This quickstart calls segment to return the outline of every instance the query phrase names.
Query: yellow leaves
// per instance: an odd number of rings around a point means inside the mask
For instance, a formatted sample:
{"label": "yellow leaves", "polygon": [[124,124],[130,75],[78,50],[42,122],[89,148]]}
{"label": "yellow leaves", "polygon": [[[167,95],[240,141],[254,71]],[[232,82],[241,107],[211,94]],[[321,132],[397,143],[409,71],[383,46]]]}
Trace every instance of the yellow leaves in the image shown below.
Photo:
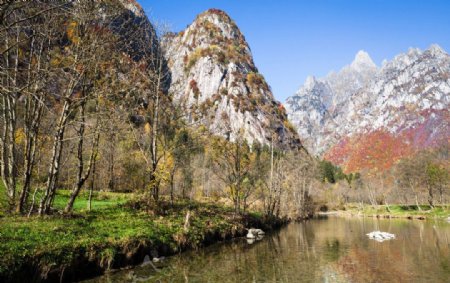
{"label": "yellow leaves", "polygon": [[60,65],[61,64],[61,60],[59,56],[57,56],[53,57],[50,61],[50,65],[53,67],[56,67]]}
{"label": "yellow leaves", "polygon": [[18,48],[18,53],[19,59],[23,60],[24,59],[26,54],[25,55],[25,51],[21,48]]}
{"label": "yellow leaves", "polygon": [[146,123],[144,127],[144,130],[146,134],[149,134],[151,131],[151,127],[149,123]]}
{"label": "yellow leaves", "polygon": [[164,182],[168,182],[170,177],[170,172],[171,172],[174,165],[174,161],[171,155],[169,154],[159,162],[158,168],[155,175],[158,180]]}
{"label": "yellow leaves", "polygon": [[78,35],[78,23],[74,21],[71,21],[67,26],[66,33],[69,40],[74,44],[79,44],[80,40],[80,38]]}
{"label": "yellow leaves", "polygon": [[36,66],[38,62],[38,60],[36,56],[32,56],[31,60],[31,64],[32,66]]}
{"label": "yellow leaves", "polygon": [[26,139],[25,134],[23,128],[20,128],[16,131],[15,136],[15,143],[19,145],[23,145],[25,142],[25,137]]}
{"label": "yellow leaves", "polygon": [[171,171],[175,165],[175,161],[173,155],[169,153],[167,153],[161,161],[159,165],[160,169],[160,171],[165,172]]}
{"label": "yellow leaves", "polygon": [[68,67],[73,65],[74,63],[74,59],[70,56],[65,55],[61,54],[58,50],[56,50],[51,53],[50,65],[55,68],[64,67]]}

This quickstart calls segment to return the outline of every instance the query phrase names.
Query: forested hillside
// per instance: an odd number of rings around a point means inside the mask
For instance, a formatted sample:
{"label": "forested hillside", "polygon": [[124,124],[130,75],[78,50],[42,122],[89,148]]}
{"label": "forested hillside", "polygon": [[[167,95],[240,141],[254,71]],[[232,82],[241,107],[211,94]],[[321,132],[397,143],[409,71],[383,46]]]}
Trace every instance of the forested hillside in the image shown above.
{"label": "forested hillside", "polygon": [[[283,223],[282,217],[304,218],[312,215],[313,209],[310,193],[315,177],[314,161],[303,151],[296,133],[289,127],[284,110],[279,102],[275,101],[262,75],[258,74],[248,51],[242,51],[252,65],[245,65],[240,83],[243,88],[226,102],[228,110],[215,113],[226,131],[216,131],[206,122],[193,117],[199,104],[181,103],[183,94],[175,92],[174,81],[191,87],[190,95],[197,90],[192,78],[177,79],[173,71],[173,62],[163,42],[171,35],[149,21],[140,6],[134,1],[112,1],[30,2],[10,2],[0,5],[0,83],[2,96],[0,103],[0,158],[1,172],[0,201],[1,241],[0,280],[13,281],[32,277],[38,280],[47,280],[64,275],[65,280],[76,280],[116,267],[126,266],[142,260],[141,253],[156,249],[166,254],[243,234],[249,224],[269,230]],[[207,11],[202,17],[224,17],[230,25],[231,21],[223,12]],[[212,106],[220,103],[221,94],[205,93]],[[250,91],[261,96],[260,102],[250,101]],[[245,118],[245,123],[233,124],[237,116]],[[224,85],[221,92],[228,92],[234,86]],[[223,60],[239,62],[225,54]],[[302,166],[294,165],[293,159],[302,161]],[[84,271],[77,274],[79,266],[85,266]],[[96,227],[93,234],[88,227]],[[199,89],[204,89],[199,79]],[[263,89],[256,88],[257,81]]]}
{"label": "forested hillside", "polygon": [[[3,19],[2,88],[2,176],[9,202],[7,210],[25,214],[51,214],[55,197],[61,188],[73,191],[64,211],[70,213],[79,194],[83,189],[94,191],[100,190],[143,193],[150,200],[157,202],[161,197],[170,199],[212,197],[231,200],[238,214],[248,208],[250,198],[272,213],[287,203],[280,203],[281,191],[274,186],[281,160],[292,154],[308,160],[296,136],[290,129],[281,105],[274,100],[267,85],[254,67],[246,42],[243,51],[250,65],[242,65],[245,84],[252,85],[258,79],[265,88],[252,90],[261,92],[262,109],[256,101],[255,109],[258,119],[234,125],[238,119],[234,115],[249,117],[249,109],[217,111],[211,115],[222,116],[215,125],[233,125],[229,130],[216,132],[207,122],[195,123],[193,108],[196,104],[179,102],[194,92],[179,93],[174,90],[178,84],[194,85],[192,78],[178,78],[172,66],[175,59],[165,53],[166,46],[159,43],[167,36],[149,22],[144,13],[137,4],[110,1],[104,2],[47,5],[43,3],[16,3],[3,6]],[[205,25],[216,18],[219,23],[233,26],[233,36],[242,40],[242,36],[226,14],[211,10],[200,16],[189,32],[203,32],[200,22]],[[241,103],[251,103],[251,95],[231,82],[221,90],[239,92]],[[240,52],[223,54],[223,59],[238,67],[243,63],[235,58]],[[221,102],[219,92],[215,97],[205,92],[207,100],[216,105]],[[216,26],[218,38],[225,31]],[[199,79],[199,87],[203,91],[203,82]],[[225,104],[236,103],[236,97]],[[190,74],[195,76],[198,71],[190,70]],[[280,149],[292,149],[291,154]],[[261,132],[255,136],[256,126]],[[206,60],[214,60],[206,55]]]}

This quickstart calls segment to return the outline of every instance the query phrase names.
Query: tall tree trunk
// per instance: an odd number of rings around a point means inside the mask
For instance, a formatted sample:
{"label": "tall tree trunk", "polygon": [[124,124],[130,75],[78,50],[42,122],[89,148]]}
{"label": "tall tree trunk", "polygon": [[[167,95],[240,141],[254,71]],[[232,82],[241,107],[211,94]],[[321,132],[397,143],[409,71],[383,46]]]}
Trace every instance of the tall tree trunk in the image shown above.
{"label": "tall tree trunk", "polygon": [[[14,209],[16,193],[16,142],[15,138],[16,128],[17,100],[19,93],[17,85],[17,77],[19,69],[19,26],[10,29],[3,23],[6,32],[1,35],[5,35],[3,40],[5,52],[2,54],[4,58],[4,72],[1,73],[3,79],[2,84],[3,88],[8,91],[2,92],[3,131],[0,138],[1,162],[1,172],[2,180],[5,186],[9,204],[10,212]],[[9,36],[14,36],[15,40],[10,44],[10,40]]]}
{"label": "tall tree trunk", "polygon": [[10,95],[8,103],[9,107],[10,114],[9,112],[8,135],[9,145],[7,154],[8,156],[8,170],[9,174],[8,179],[9,177],[8,185],[9,183],[8,191],[10,206],[11,211],[15,205],[16,189],[16,167],[15,169],[16,163],[16,143],[15,139],[16,127],[16,99],[14,95]]}
{"label": "tall tree trunk", "polygon": [[65,100],[58,123],[53,145],[51,162],[49,168],[48,176],[46,185],[46,189],[40,203],[38,211],[39,215],[47,214],[49,211],[53,201],[56,192],[56,188],[59,175],[60,171],[60,164],[63,145],[64,136],[71,108],[71,103],[69,100]]}
{"label": "tall tree trunk", "polygon": [[89,192],[88,203],[88,207],[87,207],[89,211],[91,211],[92,205],[92,199],[93,191],[95,186],[96,172],[96,160],[95,158],[93,162],[92,177]]}
{"label": "tall tree trunk", "polygon": [[39,128],[43,110],[43,104],[42,102],[31,97],[27,97],[27,104],[26,111],[31,114],[26,114],[25,125],[25,155],[24,157],[25,161],[23,177],[23,185],[22,190],[17,208],[17,212],[22,213],[25,206],[27,202],[29,193],[31,189],[31,180],[35,161],[37,140],[39,132]]}
{"label": "tall tree trunk", "polygon": [[[108,190],[110,191],[114,191],[115,189],[116,182],[115,179],[115,161],[114,148],[113,146],[110,150],[109,158],[108,171],[109,178],[108,185]],[[114,145],[115,147],[115,144]]]}
{"label": "tall tree trunk", "polygon": [[[42,83],[40,79],[36,79],[41,75],[42,65],[42,58],[46,41],[44,40],[39,44],[39,48],[36,48],[35,43],[35,35],[34,33],[30,43],[29,63],[36,59],[37,63],[35,70],[30,63],[28,69],[28,74],[29,92],[25,99],[25,116],[24,122],[25,144],[25,148],[23,180],[22,190],[16,210],[17,212],[22,213],[27,202],[30,191],[32,175],[35,163],[36,148],[44,105],[44,94],[38,94],[39,88],[39,84]],[[49,61],[50,59],[48,55],[45,60]]]}
{"label": "tall tree trunk", "polygon": [[174,203],[174,191],[175,187],[174,180],[176,169],[175,171],[176,166],[174,165],[173,169],[171,170],[170,179],[170,195],[171,205],[175,204]]}
{"label": "tall tree trunk", "polygon": [[159,159],[158,152],[158,146],[157,142],[158,136],[159,119],[160,101],[160,92],[162,76],[162,69],[163,65],[162,58],[158,58],[158,69],[157,80],[154,91],[155,93],[154,111],[153,116],[151,144],[152,165],[152,169],[150,178],[151,184],[153,191],[153,199],[158,202],[159,196],[159,187],[160,183],[156,176]]}
{"label": "tall tree trunk", "polygon": [[8,153],[7,147],[9,147],[7,132],[8,132],[8,111],[6,101],[6,95],[2,95],[2,120],[3,126],[2,133],[0,139],[0,165],[2,181],[8,193],[9,191],[9,172],[7,164],[8,162],[7,151]]}
{"label": "tall tree trunk", "polygon": [[415,200],[416,206],[419,211],[421,211],[421,207],[420,207],[418,198],[418,194],[414,188],[413,183],[410,181],[409,180],[410,189],[413,191]]}
{"label": "tall tree trunk", "polygon": [[428,201],[431,208],[435,207],[434,206],[434,198],[433,185],[431,184],[427,184],[428,190]]}
{"label": "tall tree trunk", "polygon": [[[79,137],[77,154],[78,164],[77,181],[66,206],[64,212],[68,213],[72,211],[74,202],[89,176],[90,176],[92,170],[92,166],[98,154],[99,134],[98,128],[99,122],[97,122],[93,139],[91,152],[90,157],[86,171],[84,173],[84,160],[83,156],[84,150],[85,128],[86,121],[85,117],[86,99],[81,104],[80,110],[80,114],[81,122],[80,127],[78,131],[78,137]],[[96,107],[96,113],[98,110],[98,101]]]}

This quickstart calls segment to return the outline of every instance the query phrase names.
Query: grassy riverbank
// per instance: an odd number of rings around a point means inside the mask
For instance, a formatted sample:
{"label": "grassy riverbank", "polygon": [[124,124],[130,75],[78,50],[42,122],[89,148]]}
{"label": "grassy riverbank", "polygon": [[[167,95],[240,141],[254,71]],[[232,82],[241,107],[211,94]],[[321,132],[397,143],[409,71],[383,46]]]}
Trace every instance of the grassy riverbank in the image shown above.
{"label": "grassy riverbank", "polygon": [[[130,194],[98,193],[92,203],[93,211],[87,211],[87,195],[81,195],[75,204],[75,213],[71,216],[65,216],[57,213],[53,216],[28,218],[8,216],[0,217],[0,281],[35,281],[45,277],[50,281],[58,281],[62,273],[65,280],[70,281],[100,274],[107,270],[141,263],[145,255],[157,256],[168,255],[190,248],[195,248],[225,239],[243,235],[246,227],[252,226],[268,229],[279,224],[264,220],[256,214],[234,217],[232,209],[212,204],[192,202],[178,202],[172,206],[159,205],[157,211],[135,200],[135,196]],[[55,201],[56,207],[62,208],[68,197],[68,192],[62,190]],[[188,210],[190,215],[188,228],[184,225]]]}
{"label": "grassy riverbank", "polygon": [[366,205],[362,206],[357,204],[348,204],[344,206],[344,210],[340,210],[338,213],[342,215],[357,215],[371,217],[394,218],[424,219],[445,219],[450,216],[450,205],[439,205],[432,207],[428,205],[421,205],[418,207],[415,205],[378,205],[374,206],[370,205]]}

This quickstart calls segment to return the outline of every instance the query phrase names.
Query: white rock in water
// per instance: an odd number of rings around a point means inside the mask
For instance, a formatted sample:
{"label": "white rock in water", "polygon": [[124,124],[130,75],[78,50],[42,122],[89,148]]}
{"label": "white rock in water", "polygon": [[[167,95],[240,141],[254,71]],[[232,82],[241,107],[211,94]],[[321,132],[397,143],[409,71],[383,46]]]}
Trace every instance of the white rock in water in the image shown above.
{"label": "white rock in water", "polygon": [[254,234],[249,231],[247,235],[246,236],[247,239],[255,239],[256,237]]}
{"label": "white rock in water", "polygon": [[155,263],[157,263],[162,261],[166,258],[163,256],[161,257],[157,258],[159,257],[154,257],[152,261]]}
{"label": "white rock in water", "polygon": [[249,228],[249,233],[253,234],[254,235],[264,235],[265,233],[262,229],[258,229],[252,228],[250,230]]}
{"label": "white rock in water", "polygon": [[382,242],[388,240],[395,239],[395,235],[390,233],[378,231],[374,231],[367,234],[366,235],[371,239],[378,241],[378,242]]}

